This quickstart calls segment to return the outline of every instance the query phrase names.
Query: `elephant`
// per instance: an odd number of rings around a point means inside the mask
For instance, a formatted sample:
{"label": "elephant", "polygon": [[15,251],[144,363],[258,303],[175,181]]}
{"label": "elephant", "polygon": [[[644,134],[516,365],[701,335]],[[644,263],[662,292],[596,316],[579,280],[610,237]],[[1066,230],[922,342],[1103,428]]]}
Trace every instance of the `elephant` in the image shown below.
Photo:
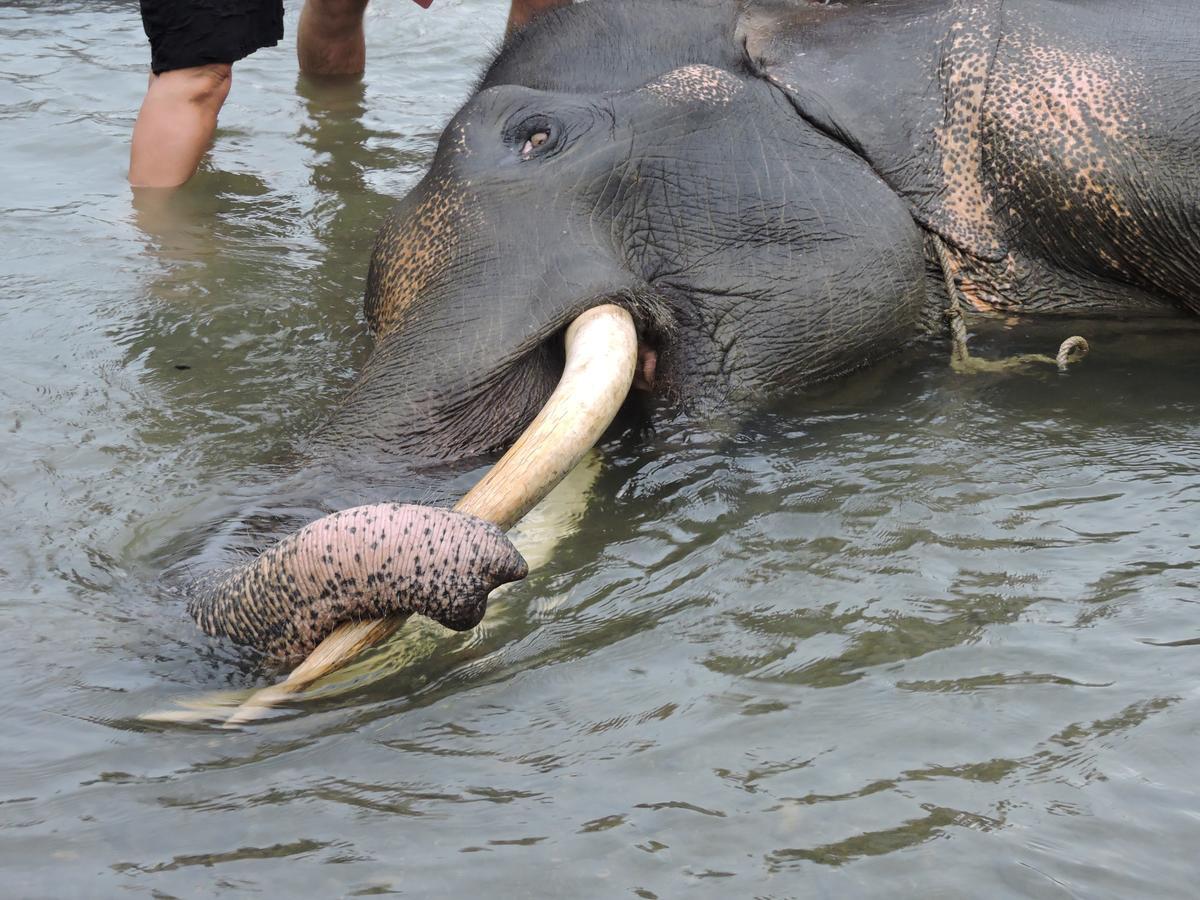
{"label": "elephant", "polygon": [[[377,342],[357,381],[308,448],[333,459],[371,453],[401,466],[444,464],[503,451],[520,438],[554,393],[566,366],[565,333],[592,309],[616,307],[633,325],[620,393],[687,417],[755,406],[870,365],[921,340],[945,340],[947,308],[969,316],[1147,316],[1200,312],[1200,7],[1191,0],[795,0],[593,0],[546,14],[506,41],[441,136],[428,171],[385,220],[369,263],[364,309]],[[489,590],[526,572],[499,526],[462,512],[380,503],[337,513],[308,525],[258,557],[196,586],[189,607],[201,626],[285,660],[301,656],[342,622],[417,611],[453,628],[470,628],[482,618]],[[529,460],[556,452],[535,440],[505,478],[518,487]],[[588,377],[563,408],[587,408]]]}

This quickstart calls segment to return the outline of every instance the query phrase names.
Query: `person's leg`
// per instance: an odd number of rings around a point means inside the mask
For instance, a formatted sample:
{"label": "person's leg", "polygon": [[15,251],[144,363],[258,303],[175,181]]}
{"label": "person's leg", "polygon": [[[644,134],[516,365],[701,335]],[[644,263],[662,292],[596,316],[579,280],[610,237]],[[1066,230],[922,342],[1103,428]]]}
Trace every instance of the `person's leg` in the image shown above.
{"label": "person's leg", "polygon": [[306,0],[300,18],[297,39],[297,54],[301,72],[311,75],[357,75],[363,72],[365,65],[365,43],[363,31],[363,15],[368,0]]}
{"label": "person's leg", "polygon": [[191,177],[213,138],[219,111],[227,96],[231,85],[232,65],[215,63],[196,67],[171,70],[152,76],[135,125],[130,158],[129,183],[136,187],[173,187],[182,184]]}
{"label": "person's leg", "polygon": [[539,15],[551,9],[570,4],[571,0],[512,0],[506,31],[506,34],[510,34],[522,28]]}

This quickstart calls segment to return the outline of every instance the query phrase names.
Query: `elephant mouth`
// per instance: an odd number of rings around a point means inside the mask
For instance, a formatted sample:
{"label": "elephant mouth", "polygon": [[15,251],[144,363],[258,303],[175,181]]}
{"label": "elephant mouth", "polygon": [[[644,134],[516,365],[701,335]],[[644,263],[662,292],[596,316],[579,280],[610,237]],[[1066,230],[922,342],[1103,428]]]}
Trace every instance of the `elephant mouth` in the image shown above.
{"label": "elephant mouth", "polygon": [[637,351],[637,359],[633,384],[634,389],[652,393],[655,389],[658,364],[658,351],[651,345],[639,339]]}
{"label": "elephant mouth", "polygon": [[657,354],[639,338],[634,318],[625,307],[612,304],[593,306],[572,320],[564,333],[565,361],[560,379],[534,419],[478,484],[454,508],[508,529],[565,477],[600,438],[616,416],[644,367],[652,378]]}
{"label": "elephant mouth", "polygon": [[[679,391],[674,379],[676,321],[666,301],[653,293],[628,291],[603,295],[569,306],[512,352],[504,366],[482,376],[470,402],[461,406],[452,416],[441,417],[443,431],[429,435],[428,447],[435,448],[431,462],[435,467],[502,451],[520,438],[524,429],[542,410],[561,381],[567,361],[569,334],[578,322],[600,308],[622,310],[633,325],[633,346],[620,350],[632,352],[632,377],[620,407],[628,407],[621,419],[642,418],[646,412],[646,400],[651,398],[678,399]],[[590,385],[582,383],[577,386],[583,393],[575,402],[586,409]]]}
{"label": "elephant mouth", "polygon": [[652,394],[670,390],[669,368],[663,366],[664,357],[669,359],[669,340],[675,333],[675,322],[666,303],[656,295],[646,294],[601,297],[566,319],[540,347],[552,342],[562,348],[562,367],[557,370],[557,384],[540,405],[536,415],[483,478],[454,508],[508,529],[550,492],[600,439],[635,391]]}
{"label": "elephant mouth", "polygon": [[622,293],[596,299],[562,321],[553,332],[553,339],[561,347],[569,326],[592,309],[610,305],[624,309],[632,319],[636,334],[636,350],[633,379],[630,390],[648,394],[671,393],[670,348],[677,329],[674,316],[664,299],[648,291]]}

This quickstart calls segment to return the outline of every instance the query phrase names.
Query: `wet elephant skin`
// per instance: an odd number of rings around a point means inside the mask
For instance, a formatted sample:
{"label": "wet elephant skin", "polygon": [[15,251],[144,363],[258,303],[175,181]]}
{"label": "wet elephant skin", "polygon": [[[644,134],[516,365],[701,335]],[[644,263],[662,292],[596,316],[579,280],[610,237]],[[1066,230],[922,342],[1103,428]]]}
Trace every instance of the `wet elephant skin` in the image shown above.
{"label": "wet elephant skin", "polygon": [[[1193,307],[1200,274],[1200,94],[1200,8],[1186,2],[1065,4],[1046,0],[898,0],[837,4],[670,0],[597,0],[549,13],[506,43],[443,133],[429,170],[385,221],[371,260],[364,306],[377,343],[354,388],[305,449],[333,464],[363,455],[414,465],[475,458],[507,447],[538,412],[562,372],[562,331],[581,311],[615,302],[631,311],[654,376],[642,385],[660,405],[696,416],[745,410],[875,362],[941,326],[948,283],[979,313],[1160,314]],[[288,583],[266,578],[277,565],[269,558],[254,592],[232,593],[205,621],[208,629],[245,637],[242,606],[287,606]],[[393,601],[355,595],[336,614],[354,619]],[[333,566],[350,567],[362,545],[340,542]]]}

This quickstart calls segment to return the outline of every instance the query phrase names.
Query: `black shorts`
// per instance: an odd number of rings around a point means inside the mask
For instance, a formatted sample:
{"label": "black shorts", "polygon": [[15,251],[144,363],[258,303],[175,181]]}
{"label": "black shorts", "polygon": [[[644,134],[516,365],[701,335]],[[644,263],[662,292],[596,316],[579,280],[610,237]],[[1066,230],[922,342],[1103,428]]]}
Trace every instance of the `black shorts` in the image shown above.
{"label": "black shorts", "polygon": [[283,36],[283,0],[140,0],[143,25],[151,44],[152,53],[151,68],[154,73],[215,63],[233,63],[263,47],[274,46]]}

